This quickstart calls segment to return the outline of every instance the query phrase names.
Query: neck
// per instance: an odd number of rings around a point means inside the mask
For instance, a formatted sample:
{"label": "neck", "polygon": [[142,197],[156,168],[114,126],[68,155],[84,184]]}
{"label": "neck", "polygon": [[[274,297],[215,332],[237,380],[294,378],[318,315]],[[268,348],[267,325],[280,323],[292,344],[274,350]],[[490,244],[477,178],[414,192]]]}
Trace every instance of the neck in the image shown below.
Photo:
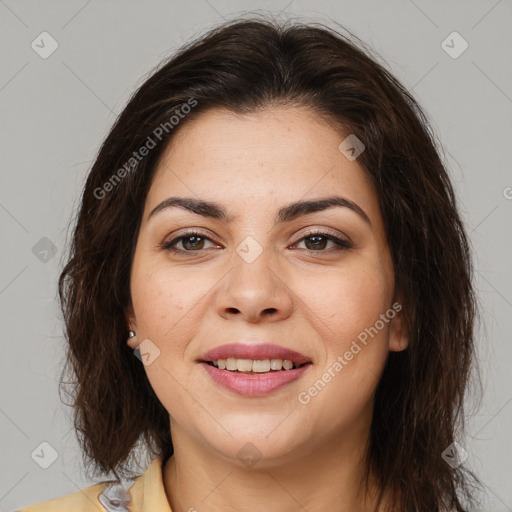
{"label": "neck", "polygon": [[300,510],[311,512],[330,510],[341,512],[376,512],[377,488],[371,476],[366,489],[365,468],[365,450],[366,442],[358,444],[349,436],[323,443],[316,449],[307,453],[301,453],[283,463],[261,459],[249,469],[239,462],[224,458],[207,445],[200,445],[176,424],[172,424],[172,435],[175,452],[165,465],[163,472],[164,486],[172,512],[195,512],[205,510],[212,512],[266,512],[271,511],[290,512]]}

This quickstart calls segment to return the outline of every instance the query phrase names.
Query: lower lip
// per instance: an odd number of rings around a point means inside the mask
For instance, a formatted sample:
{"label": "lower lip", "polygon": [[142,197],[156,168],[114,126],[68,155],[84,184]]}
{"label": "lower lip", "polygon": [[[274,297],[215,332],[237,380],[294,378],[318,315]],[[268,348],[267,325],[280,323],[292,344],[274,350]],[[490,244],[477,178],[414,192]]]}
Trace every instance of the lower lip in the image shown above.
{"label": "lower lip", "polygon": [[300,378],[311,365],[310,363],[304,365],[296,369],[276,371],[261,374],[255,373],[256,374],[239,373],[227,370],[220,369],[203,362],[201,365],[215,382],[221,386],[240,395],[252,397],[264,396]]}

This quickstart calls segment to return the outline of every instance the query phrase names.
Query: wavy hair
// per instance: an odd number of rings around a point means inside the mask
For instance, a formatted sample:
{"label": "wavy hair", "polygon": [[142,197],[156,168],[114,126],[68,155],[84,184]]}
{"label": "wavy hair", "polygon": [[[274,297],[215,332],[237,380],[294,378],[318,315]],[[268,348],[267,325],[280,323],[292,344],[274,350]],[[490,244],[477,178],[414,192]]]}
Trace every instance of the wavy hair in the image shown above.
{"label": "wavy hair", "polygon": [[[167,142],[180,127],[210,108],[224,108],[237,113],[250,113],[273,106],[306,105],[345,134],[355,134],[367,147],[358,159],[378,195],[396,277],[396,290],[404,307],[411,340],[407,350],[390,353],[377,388],[366,465],[376,475],[381,489],[392,497],[386,510],[434,512],[444,507],[459,510],[471,499],[470,480],[479,481],[463,465],[453,469],[442,457],[443,451],[463,434],[464,420],[463,405],[475,360],[474,327],[477,313],[470,248],[447,171],[427,117],[413,97],[362,42],[318,23],[280,22],[254,17],[225,22],[182,48],[153,71],[131,98],[107,135],[88,174],[77,213],[67,261],[59,277],[59,297],[66,328],[67,352],[61,383],[72,400],[75,427],[86,466],[93,467],[94,474],[112,472],[118,477],[129,473],[134,451],[140,445],[167,458],[173,453],[168,414],[152,390],[143,367],[127,345],[126,313],[131,306],[130,271],[145,201],[156,168]],[[133,157],[151,139],[156,144],[143,158]],[[171,116],[180,117],[175,126]]]}

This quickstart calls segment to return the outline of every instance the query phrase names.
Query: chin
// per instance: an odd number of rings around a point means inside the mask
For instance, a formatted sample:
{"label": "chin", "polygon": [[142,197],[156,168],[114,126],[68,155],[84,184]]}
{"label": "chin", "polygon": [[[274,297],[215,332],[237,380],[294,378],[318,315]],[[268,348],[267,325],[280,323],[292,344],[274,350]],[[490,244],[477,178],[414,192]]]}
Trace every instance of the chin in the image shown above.
{"label": "chin", "polygon": [[242,467],[253,468],[269,468],[281,465],[286,462],[296,460],[302,453],[299,436],[301,429],[298,428],[296,432],[283,428],[283,424],[276,428],[283,419],[281,417],[279,421],[260,423],[257,429],[253,427],[250,431],[241,427],[237,428],[233,427],[225,428],[233,437],[226,434],[222,438],[208,439],[207,441],[221,458],[232,464],[234,462]]}

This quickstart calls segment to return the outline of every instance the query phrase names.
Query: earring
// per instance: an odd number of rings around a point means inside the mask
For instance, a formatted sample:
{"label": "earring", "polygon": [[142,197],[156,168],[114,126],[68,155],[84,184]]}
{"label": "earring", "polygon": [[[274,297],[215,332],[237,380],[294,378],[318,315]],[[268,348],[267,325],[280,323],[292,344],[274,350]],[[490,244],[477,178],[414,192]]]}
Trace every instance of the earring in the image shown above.
{"label": "earring", "polygon": [[130,339],[134,337],[136,336],[134,335],[136,335],[134,331],[130,330],[128,333],[128,339]]}

